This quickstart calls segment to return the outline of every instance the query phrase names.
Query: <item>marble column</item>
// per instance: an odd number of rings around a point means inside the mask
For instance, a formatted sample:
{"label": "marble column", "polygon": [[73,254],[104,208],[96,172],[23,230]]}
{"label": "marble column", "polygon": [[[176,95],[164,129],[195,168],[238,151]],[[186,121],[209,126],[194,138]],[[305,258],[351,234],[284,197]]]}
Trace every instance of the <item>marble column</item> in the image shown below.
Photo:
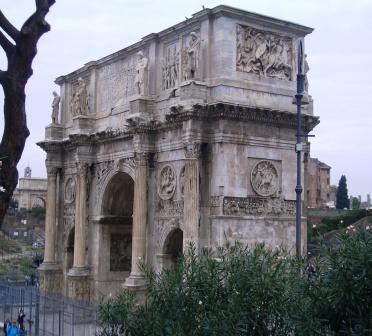
{"label": "marble column", "polygon": [[199,241],[200,235],[199,236],[200,214],[200,192],[199,188],[200,184],[199,169],[199,160],[201,152],[201,143],[190,143],[185,146],[185,154],[186,160],[185,164],[184,187],[184,223],[183,246],[183,250],[187,249],[191,242],[195,247],[198,252],[200,243]]}
{"label": "marble column", "polygon": [[75,225],[74,248],[73,269],[74,273],[78,273],[81,271],[85,272],[87,270],[86,257],[86,220],[87,186],[87,171],[88,167],[87,163],[83,162],[77,162],[77,174],[78,180],[75,207]]}
{"label": "marble column", "polygon": [[136,166],[135,170],[133,214],[132,250],[131,274],[124,284],[125,287],[140,287],[145,284],[145,280],[139,268],[140,263],[145,262],[146,252],[146,238],[147,216],[147,185],[148,163],[148,153],[136,153],[135,160]]}
{"label": "marble column", "polygon": [[57,182],[58,168],[53,166],[54,167],[47,167],[47,172],[48,176],[47,185],[46,213],[45,232],[45,245],[44,260],[39,268],[40,286],[44,291],[52,293],[60,293],[61,289],[61,271],[60,266],[56,261],[56,214],[57,192]]}
{"label": "marble column", "polygon": [[56,236],[56,204],[57,196],[56,198],[57,190],[57,176],[58,168],[54,167],[47,167],[47,177],[48,175],[47,184],[47,190],[46,211],[45,234],[45,245],[44,260],[43,265],[46,266],[49,264],[55,264],[56,262],[55,256]]}

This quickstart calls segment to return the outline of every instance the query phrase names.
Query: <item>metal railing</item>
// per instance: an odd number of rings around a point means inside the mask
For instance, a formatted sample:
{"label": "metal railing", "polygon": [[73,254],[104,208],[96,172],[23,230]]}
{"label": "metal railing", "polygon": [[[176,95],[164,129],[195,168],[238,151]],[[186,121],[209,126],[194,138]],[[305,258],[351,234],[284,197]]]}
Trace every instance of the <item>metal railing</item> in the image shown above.
{"label": "metal railing", "polygon": [[0,285],[0,320],[16,321],[18,316],[19,310],[22,308],[25,314],[25,326],[26,335],[45,336],[94,336],[98,330],[97,317],[97,313],[98,309],[96,305],[75,301],[62,296],[46,293],[33,286],[14,286],[4,283]]}

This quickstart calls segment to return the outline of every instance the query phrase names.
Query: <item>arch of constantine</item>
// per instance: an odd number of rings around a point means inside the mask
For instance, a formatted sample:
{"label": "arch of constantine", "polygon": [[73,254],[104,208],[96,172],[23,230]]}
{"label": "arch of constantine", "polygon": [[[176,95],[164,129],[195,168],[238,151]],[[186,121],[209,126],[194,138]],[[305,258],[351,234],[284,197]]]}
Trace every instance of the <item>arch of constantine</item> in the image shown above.
{"label": "arch of constantine", "polygon": [[[189,19],[156,34],[150,34],[137,43],[99,60],[87,63],[79,69],[56,80],[61,89],[53,101],[53,123],[46,128],[45,140],[38,144],[47,152],[48,185],[45,258],[40,270],[43,289],[83,300],[91,300],[114,292],[123,286],[133,289],[141,289],[145,283],[138,264],[144,262],[158,270],[175,264],[177,254],[192,242],[198,248],[221,245],[238,240],[249,245],[263,241],[272,247],[284,245],[292,249],[295,243],[296,127],[296,110],[292,102],[296,87],[296,64],[297,46],[312,29],[303,26],[225,6],[199,11]],[[313,114],[311,101],[303,110],[303,131],[306,135],[319,121]],[[304,218],[303,243],[307,234]]]}

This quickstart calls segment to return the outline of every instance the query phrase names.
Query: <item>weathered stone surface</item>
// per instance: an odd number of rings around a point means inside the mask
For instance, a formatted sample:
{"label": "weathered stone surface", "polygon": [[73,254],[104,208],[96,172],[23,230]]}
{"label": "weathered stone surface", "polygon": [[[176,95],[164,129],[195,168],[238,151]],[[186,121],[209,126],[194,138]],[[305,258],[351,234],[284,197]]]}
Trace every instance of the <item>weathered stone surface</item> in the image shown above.
{"label": "weathered stone surface", "polygon": [[[197,12],[191,19],[158,33],[146,36],[142,41],[111,55],[90,63],[56,81],[61,87],[60,124],[48,126],[45,140],[39,144],[47,153],[48,166],[58,168],[61,175],[55,181],[55,193],[49,197],[47,210],[55,219],[49,218],[48,235],[57,242],[54,250],[48,245],[48,258],[63,271],[64,279],[62,292],[79,299],[96,298],[114,293],[123,286],[135,290],[142,290],[145,283],[140,270],[140,263],[146,263],[158,270],[176,263],[175,256],[191,242],[198,248],[214,247],[238,240],[249,245],[263,241],[273,247],[283,245],[292,250],[295,242],[296,126],[296,112],[292,101],[296,88],[296,46],[312,29],[299,25],[223,6]],[[310,104],[303,112],[303,133],[312,130],[318,123]],[[303,242],[307,233],[303,230]]]}

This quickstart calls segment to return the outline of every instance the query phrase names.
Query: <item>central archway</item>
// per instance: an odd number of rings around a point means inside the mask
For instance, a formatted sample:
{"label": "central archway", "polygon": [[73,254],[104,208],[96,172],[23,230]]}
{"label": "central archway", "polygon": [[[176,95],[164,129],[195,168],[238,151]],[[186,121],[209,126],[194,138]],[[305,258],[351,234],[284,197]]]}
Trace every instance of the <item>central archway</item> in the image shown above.
{"label": "central archway", "polygon": [[114,292],[120,288],[125,279],[129,276],[131,269],[132,247],[132,239],[134,187],[134,182],[131,176],[124,172],[117,172],[110,180],[107,184],[103,195],[100,221],[101,229],[99,253],[99,263],[98,268],[99,280],[102,286],[101,291],[107,294]]}

